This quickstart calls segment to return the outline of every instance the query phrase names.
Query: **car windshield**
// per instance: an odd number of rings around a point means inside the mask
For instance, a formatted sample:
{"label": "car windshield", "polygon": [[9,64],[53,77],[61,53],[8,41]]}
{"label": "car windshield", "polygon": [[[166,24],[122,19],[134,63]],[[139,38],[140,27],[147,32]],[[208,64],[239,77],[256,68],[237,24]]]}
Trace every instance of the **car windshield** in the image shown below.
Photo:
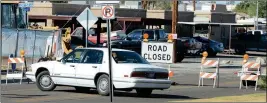
{"label": "car windshield", "polygon": [[116,63],[130,63],[145,64],[149,64],[149,62],[145,60],[145,59],[135,52],[127,51],[113,51],[112,54],[112,56]]}
{"label": "car windshield", "polygon": [[209,39],[204,38],[200,37],[193,37],[198,41],[199,41],[203,43],[209,43]]}

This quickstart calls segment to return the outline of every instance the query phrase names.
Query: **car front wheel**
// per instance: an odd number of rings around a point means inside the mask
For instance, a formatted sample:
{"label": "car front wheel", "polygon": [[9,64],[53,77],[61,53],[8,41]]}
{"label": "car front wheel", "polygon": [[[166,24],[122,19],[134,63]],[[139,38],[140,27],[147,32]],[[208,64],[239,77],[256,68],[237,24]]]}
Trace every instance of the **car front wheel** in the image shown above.
{"label": "car front wheel", "polygon": [[101,75],[98,79],[97,84],[97,90],[100,95],[104,96],[108,96],[110,92],[109,91],[109,77],[108,76],[104,74],[105,75]]}
{"label": "car front wheel", "polygon": [[153,90],[151,89],[136,89],[137,95],[142,97],[146,97],[150,96]]}
{"label": "car front wheel", "polygon": [[42,72],[38,74],[37,79],[37,83],[36,84],[38,88],[42,91],[51,91],[55,89],[56,87],[56,86],[52,80],[50,76],[48,71],[42,71]]}

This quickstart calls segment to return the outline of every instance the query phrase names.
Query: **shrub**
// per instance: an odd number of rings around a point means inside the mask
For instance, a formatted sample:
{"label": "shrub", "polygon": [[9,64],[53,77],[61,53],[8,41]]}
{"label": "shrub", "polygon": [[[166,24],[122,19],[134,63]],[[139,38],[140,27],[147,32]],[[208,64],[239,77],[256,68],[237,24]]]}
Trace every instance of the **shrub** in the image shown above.
{"label": "shrub", "polygon": [[267,84],[266,86],[267,80],[267,76],[260,76],[259,81],[259,86],[261,89],[265,89],[266,91],[267,87]]}

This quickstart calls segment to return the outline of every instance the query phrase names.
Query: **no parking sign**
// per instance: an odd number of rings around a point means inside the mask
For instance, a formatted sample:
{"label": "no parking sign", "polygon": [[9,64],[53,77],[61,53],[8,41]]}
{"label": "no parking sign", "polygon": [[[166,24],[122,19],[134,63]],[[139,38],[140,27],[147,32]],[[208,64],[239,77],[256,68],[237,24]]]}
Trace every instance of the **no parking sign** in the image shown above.
{"label": "no parking sign", "polygon": [[105,19],[114,19],[115,17],[115,13],[114,6],[110,5],[106,5],[102,6],[102,11],[101,9],[102,14],[102,18]]}

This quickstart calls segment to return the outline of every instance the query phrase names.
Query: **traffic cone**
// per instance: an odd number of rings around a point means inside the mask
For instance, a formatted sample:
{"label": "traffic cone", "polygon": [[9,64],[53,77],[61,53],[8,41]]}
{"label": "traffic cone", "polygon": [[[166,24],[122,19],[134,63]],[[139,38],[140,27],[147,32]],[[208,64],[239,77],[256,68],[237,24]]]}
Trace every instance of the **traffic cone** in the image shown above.
{"label": "traffic cone", "polygon": [[[169,75],[168,79],[170,80],[171,79],[169,78],[174,76],[174,72],[170,70],[172,69],[171,68],[169,64]],[[171,85],[176,85],[177,83],[172,81]]]}
{"label": "traffic cone", "polygon": [[174,75],[173,71],[171,71],[171,68],[169,64],[169,80],[171,76],[172,78]]}

